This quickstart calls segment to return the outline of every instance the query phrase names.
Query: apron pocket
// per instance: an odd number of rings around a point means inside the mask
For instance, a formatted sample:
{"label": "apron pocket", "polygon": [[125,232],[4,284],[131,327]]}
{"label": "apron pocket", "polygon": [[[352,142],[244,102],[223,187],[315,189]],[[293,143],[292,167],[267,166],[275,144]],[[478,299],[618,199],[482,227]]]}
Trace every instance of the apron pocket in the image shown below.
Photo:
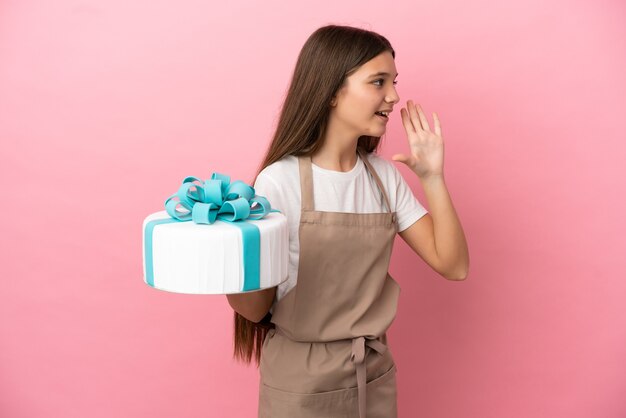
{"label": "apron pocket", "polygon": [[372,388],[385,384],[388,381],[393,378],[395,382],[395,377],[397,369],[395,364],[393,364],[391,368],[380,376],[366,383],[366,386],[369,390],[370,386]]}
{"label": "apron pocket", "polygon": [[377,378],[366,384],[366,389],[367,393],[366,402],[367,418],[397,418],[397,395],[396,372],[395,364],[386,372]]}
{"label": "apron pocket", "polygon": [[261,384],[259,398],[259,411],[258,418],[307,418],[358,417],[357,388],[349,388],[317,393],[301,393],[284,391]]}
{"label": "apron pocket", "polygon": [[[259,413],[258,418],[288,418],[353,417],[358,418],[358,386],[330,391],[311,393],[290,392],[271,387],[261,382],[259,394]],[[397,411],[396,403],[397,399],[395,373],[395,363],[390,369],[380,376],[366,383],[368,417],[396,417]]]}

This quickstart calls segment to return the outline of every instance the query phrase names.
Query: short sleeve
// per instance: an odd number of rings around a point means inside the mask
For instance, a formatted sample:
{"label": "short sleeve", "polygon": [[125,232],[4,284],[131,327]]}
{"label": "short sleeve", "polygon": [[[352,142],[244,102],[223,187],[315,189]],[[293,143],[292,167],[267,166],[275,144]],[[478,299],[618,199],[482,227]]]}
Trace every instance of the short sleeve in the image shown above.
{"label": "short sleeve", "polygon": [[395,165],[390,165],[393,169],[396,186],[396,212],[398,220],[398,232],[401,232],[409,227],[423,216],[429,212],[426,209],[414,195],[411,189]]}
{"label": "short sleeve", "polygon": [[269,202],[272,209],[278,209],[286,216],[285,210],[286,210],[285,202],[283,200],[283,194],[280,187],[273,179],[261,172],[257,177],[254,184],[255,194],[265,197]]}

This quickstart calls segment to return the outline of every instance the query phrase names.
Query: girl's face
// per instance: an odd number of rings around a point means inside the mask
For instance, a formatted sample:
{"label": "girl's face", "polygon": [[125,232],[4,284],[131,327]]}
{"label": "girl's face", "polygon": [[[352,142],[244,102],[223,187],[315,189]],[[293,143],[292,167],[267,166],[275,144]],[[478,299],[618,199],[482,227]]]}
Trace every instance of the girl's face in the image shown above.
{"label": "girl's face", "polygon": [[334,107],[331,108],[330,123],[334,129],[338,129],[346,134],[357,138],[363,135],[379,137],[385,133],[388,117],[380,116],[375,112],[384,111],[391,112],[393,107],[400,99],[396,91],[395,85],[396,69],[393,57],[390,52],[385,51],[361,66],[358,70],[348,77],[333,100]]}

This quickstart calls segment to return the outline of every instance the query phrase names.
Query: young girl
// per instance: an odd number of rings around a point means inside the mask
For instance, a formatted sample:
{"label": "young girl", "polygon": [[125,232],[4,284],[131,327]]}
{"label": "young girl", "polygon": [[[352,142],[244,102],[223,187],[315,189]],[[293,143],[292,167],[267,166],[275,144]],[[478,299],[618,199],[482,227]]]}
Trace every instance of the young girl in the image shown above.
{"label": "young girl", "polygon": [[434,113],[434,130],[429,124],[421,108],[410,101],[400,111],[409,146],[408,154],[396,154],[391,159],[404,163],[418,176],[425,191],[432,215],[417,200],[395,166],[375,153],[391,112],[400,99],[396,90],[395,52],[386,38],[373,32],[353,27],[330,25],[318,29],[307,40],[300,53],[273,140],[257,175],[254,189],[287,217],[290,231],[290,266],[288,279],[277,287],[256,292],[228,295],[229,302],[235,311],[235,357],[250,362],[253,351],[260,370],[259,418],[397,417],[395,366],[385,333],[395,317],[400,287],[387,271],[395,235],[399,234],[424,261],[447,280],[462,280],[466,278],[469,266],[468,251],[463,231],[450,199],[443,177],[443,144],[438,116]]}

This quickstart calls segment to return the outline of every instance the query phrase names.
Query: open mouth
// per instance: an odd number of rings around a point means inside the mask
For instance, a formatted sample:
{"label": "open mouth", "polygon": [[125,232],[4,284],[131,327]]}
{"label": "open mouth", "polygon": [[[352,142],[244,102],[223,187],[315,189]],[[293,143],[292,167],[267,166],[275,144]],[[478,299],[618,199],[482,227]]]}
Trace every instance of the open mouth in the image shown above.
{"label": "open mouth", "polygon": [[375,116],[376,115],[385,120],[388,120],[388,114],[385,112],[375,112]]}

